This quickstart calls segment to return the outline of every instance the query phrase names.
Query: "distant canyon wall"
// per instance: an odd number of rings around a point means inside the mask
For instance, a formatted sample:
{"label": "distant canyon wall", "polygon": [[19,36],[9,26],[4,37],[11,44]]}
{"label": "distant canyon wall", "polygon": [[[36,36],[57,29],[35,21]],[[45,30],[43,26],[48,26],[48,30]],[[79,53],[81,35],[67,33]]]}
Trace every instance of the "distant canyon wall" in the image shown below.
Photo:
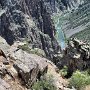
{"label": "distant canyon wall", "polygon": [[81,34],[82,32],[80,31],[87,31],[85,32],[87,36],[88,33],[90,33],[90,32],[88,32],[89,27],[90,29],[89,25],[90,27],[90,1],[88,0],[85,1],[84,0],[82,4],[79,4],[79,6],[77,8],[73,9],[67,13],[62,15],[61,19],[62,18],[64,19],[62,20],[60,19],[62,23],[62,29],[64,32],[67,38],[71,37],[71,36],[80,32]]}

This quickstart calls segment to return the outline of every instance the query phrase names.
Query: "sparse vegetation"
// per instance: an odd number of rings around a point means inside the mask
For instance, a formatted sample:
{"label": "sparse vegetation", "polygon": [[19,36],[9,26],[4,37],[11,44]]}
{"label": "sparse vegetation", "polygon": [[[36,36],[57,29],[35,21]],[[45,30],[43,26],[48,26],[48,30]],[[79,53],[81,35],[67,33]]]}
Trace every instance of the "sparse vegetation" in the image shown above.
{"label": "sparse vegetation", "polygon": [[19,45],[18,48],[23,50],[29,52],[30,50],[27,44],[23,45]]}
{"label": "sparse vegetation", "polygon": [[67,74],[67,70],[68,70],[67,66],[64,66],[63,69],[60,70],[60,73],[64,78]]}
{"label": "sparse vegetation", "polygon": [[48,80],[44,79],[42,79],[39,81],[38,81],[35,83],[34,84],[32,87],[32,90],[56,90],[56,88],[53,84],[53,82],[52,84],[53,80],[52,77],[49,77]]}
{"label": "sparse vegetation", "polygon": [[90,76],[87,71],[85,72],[76,71],[74,74],[73,72],[73,74],[69,82],[70,82],[69,85],[71,88],[73,86],[74,87],[78,90],[82,90],[88,85],[90,85]]}
{"label": "sparse vegetation", "polygon": [[18,48],[23,50],[24,51],[25,51],[32,54],[38,54],[36,55],[41,56],[45,57],[45,55],[44,51],[38,48],[31,48],[26,44],[24,45],[19,45]]}

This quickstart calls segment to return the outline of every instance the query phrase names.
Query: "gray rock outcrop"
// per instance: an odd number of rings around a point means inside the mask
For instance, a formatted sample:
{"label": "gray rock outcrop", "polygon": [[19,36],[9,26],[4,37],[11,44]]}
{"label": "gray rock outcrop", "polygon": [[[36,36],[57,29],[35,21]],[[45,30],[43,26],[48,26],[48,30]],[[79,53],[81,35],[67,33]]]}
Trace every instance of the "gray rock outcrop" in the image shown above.
{"label": "gray rock outcrop", "polygon": [[75,38],[73,38],[72,40],[71,38],[71,42],[70,40],[66,49],[65,49],[63,57],[61,58],[57,64],[57,67],[58,65],[61,69],[63,66],[67,66],[69,71],[67,72],[72,73],[77,70],[77,69],[82,71],[83,70],[90,68],[90,48],[89,44],[86,43]]}
{"label": "gray rock outcrop", "polygon": [[45,52],[47,56],[47,57],[52,58],[53,58],[53,54],[57,52],[60,48],[54,36],[55,34],[55,28],[53,22],[49,13],[47,12],[46,7],[43,0],[1,0],[0,3],[0,35],[11,45],[15,42],[13,41],[18,41],[16,40],[22,41],[26,41],[30,44],[28,45],[33,47],[31,48],[39,48],[45,51]]}
{"label": "gray rock outcrop", "polygon": [[[2,90],[17,90],[15,89],[19,90],[27,90],[28,87],[30,89],[31,87],[36,81],[38,79],[46,73],[47,73],[48,66],[47,61],[47,59],[41,57],[34,54],[30,54],[20,49],[18,51],[17,48],[14,47],[8,50],[13,50],[8,52],[10,53],[8,54],[9,56],[5,58],[1,53],[0,56],[0,79],[1,77],[0,82],[1,83],[0,88]],[[4,82],[8,82],[8,84],[6,83]],[[23,83],[24,87],[22,85]],[[7,87],[10,86],[9,88]],[[3,84],[2,82],[3,80]],[[22,80],[19,80],[20,79]],[[21,86],[21,89],[20,88]]]}
{"label": "gray rock outcrop", "polygon": [[[18,48],[18,45],[24,45],[25,43],[18,41],[20,42],[16,42],[14,45],[10,46],[10,49],[8,48],[5,50],[9,52],[8,53],[7,55],[3,52],[3,48],[2,50],[0,49],[3,53],[4,54],[0,53],[0,90],[31,90],[32,87],[34,83],[35,83],[43,78],[46,78],[44,79],[48,80],[50,76],[50,81],[53,81],[48,83],[52,83],[56,88],[56,90],[60,90],[58,89],[65,90],[73,90],[68,88],[67,87],[68,83],[67,80],[63,79],[61,75],[57,72],[59,71],[55,64],[53,63],[49,60],[43,57],[41,57],[37,55],[28,53],[29,52],[23,51],[24,50]],[[3,54],[6,56],[5,58],[3,55]],[[3,43],[3,39],[5,41],[3,38],[2,41]]]}
{"label": "gray rock outcrop", "polygon": [[33,83],[38,79],[42,76],[40,75],[45,75],[43,74],[47,72],[47,64],[45,59],[33,54],[29,54],[24,51],[20,50],[12,52],[11,57],[12,58],[16,60],[14,64],[14,68],[16,68],[16,69],[24,82],[28,89],[29,88],[30,88]]}

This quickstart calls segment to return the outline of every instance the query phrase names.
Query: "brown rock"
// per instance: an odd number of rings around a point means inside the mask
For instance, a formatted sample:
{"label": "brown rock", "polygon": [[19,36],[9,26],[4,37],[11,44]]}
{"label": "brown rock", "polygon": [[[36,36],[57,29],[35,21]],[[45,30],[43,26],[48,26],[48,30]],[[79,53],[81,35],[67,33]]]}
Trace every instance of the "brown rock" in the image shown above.
{"label": "brown rock", "polygon": [[40,78],[40,76],[44,74],[47,70],[47,66],[46,59],[41,57],[34,54],[30,54],[24,51],[23,52],[20,48],[20,50],[12,52],[11,55],[12,56],[14,60],[16,60],[14,64],[14,67],[18,72],[20,76],[24,82],[24,84],[28,87],[26,88],[30,88],[32,84],[36,81],[36,79]]}
{"label": "brown rock", "polygon": [[11,90],[10,85],[0,78],[0,90]]}

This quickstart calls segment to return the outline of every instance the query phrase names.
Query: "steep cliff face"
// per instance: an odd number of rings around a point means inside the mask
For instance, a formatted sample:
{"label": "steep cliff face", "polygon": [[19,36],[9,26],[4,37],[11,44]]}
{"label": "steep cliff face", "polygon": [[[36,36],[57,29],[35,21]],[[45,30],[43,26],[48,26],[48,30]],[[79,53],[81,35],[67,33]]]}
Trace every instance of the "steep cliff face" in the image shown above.
{"label": "steep cliff face", "polygon": [[55,29],[53,23],[49,14],[47,11],[43,1],[39,0],[0,0],[0,35],[5,38],[7,42],[11,45],[13,44],[13,42],[18,40],[23,41],[25,40],[26,41],[30,44],[28,45],[34,48],[39,48],[44,50],[47,56],[50,56],[48,57],[53,58],[53,54],[59,50],[59,47],[57,42],[55,38],[54,37],[55,33]]}

